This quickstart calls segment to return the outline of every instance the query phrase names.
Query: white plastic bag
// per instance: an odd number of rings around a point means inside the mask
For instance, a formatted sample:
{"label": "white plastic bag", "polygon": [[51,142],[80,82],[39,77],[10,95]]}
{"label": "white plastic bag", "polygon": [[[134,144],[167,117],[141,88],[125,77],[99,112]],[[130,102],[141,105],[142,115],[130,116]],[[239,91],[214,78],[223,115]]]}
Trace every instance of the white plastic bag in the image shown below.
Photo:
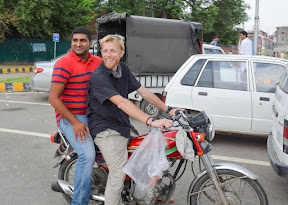
{"label": "white plastic bag", "polygon": [[165,154],[165,147],[167,143],[166,139],[162,133],[159,128],[157,128],[152,130],[144,139],[138,147],[133,153],[124,167],[123,170],[128,176],[130,176],[141,189],[152,188],[156,185],[158,179],[162,177],[163,172],[169,168],[169,163]]}

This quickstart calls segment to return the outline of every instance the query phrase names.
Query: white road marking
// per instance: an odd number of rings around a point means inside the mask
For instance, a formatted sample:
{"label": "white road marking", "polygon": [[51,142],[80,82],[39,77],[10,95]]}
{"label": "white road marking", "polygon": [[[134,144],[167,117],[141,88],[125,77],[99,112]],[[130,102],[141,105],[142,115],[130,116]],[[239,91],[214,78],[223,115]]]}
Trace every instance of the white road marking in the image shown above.
{"label": "white road marking", "polygon": [[29,104],[40,105],[51,106],[51,104],[47,103],[35,103],[31,102],[17,101],[2,100],[0,100],[0,102],[11,103],[16,103],[25,104]]}
{"label": "white road marking", "polygon": [[[244,163],[257,165],[266,166],[270,166],[270,163],[266,161],[253,160],[249,159],[237,158],[224,156],[212,155],[212,158],[217,160],[221,160],[233,162]],[[18,134],[34,136],[42,137],[46,138],[50,138],[50,135],[48,134],[38,133],[34,132],[30,132],[18,130],[10,129],[0,128],[0,132],[6,132]]]}
{"label": "white road marking", "polygon": [[228,161],[243,163],[252,164],[266,166],[270,166],[270,163],[266,161],[262,161],[247,159],[240,158],[228,157],[224,156],[212,155],[213,160],[214,159]]}
{"label": "white road marking", "polygon": [[33,136],[43,137],[46,138],[50,138],[50,135],[49,134],[45,134],[33,132],[30,132],[18,130],[10,129],[0,128],[0,132],[6,132],[18,134]]}

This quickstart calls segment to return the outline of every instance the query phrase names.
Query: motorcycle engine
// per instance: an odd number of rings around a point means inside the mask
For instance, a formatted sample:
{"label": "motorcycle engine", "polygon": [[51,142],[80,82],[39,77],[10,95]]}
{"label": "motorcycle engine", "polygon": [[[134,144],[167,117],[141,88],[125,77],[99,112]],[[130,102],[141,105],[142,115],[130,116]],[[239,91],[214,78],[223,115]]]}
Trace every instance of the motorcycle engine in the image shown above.
{"label": "motorcycle engine", "polygon": [[135,183],[134,190],[134,191],[132,195],[134,199],[137,203],[137,205],[141,205],[154,204],[156,202],[158,194],[157,194],[159,191],[159,189],[156,185],[155,187],[151,189],[147,189],[143,190],[138,186]]}

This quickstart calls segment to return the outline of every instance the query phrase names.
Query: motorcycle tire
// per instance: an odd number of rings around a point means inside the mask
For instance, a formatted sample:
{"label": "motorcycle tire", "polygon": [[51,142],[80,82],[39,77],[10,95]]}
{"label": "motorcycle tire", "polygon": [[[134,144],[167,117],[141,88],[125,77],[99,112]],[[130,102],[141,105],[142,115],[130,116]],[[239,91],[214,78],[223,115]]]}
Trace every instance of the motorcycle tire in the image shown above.
{"label": "motorcycle tire", "polygon": [[[77,155],[73,155],[71,159],[67,161],[65,159],[61,165],[58,174],[58,179],[66,181],[73,185],[74,181],[74,172],[76,164],[78,158]],[[92,177],[92,185],[90,186],[93,186],[100,180],[103,185],[101,185],[103,194],[104,194],[104,190],[103,186],[105,187],[106,185],[107,177],[107,173],[106,173],[103,171],[96,170]],[[72,196],[62,193],[63,196],[66,201],[70,204],[71,204],[72,200]],[[89,203],[89,205],[104,205],[104,202],[90,200]],[[97,183],[98,185],[99,188],[99,183]],[[91,191],[93,192],[92,189],[91,187]],[[94,173],[94,168],[93,171]]]}
{"label": "motorcycle tire", "polygon": [[[238,205],[242,204],[257,205],[268,205],[268,200],[266,194],[264,190],[257,180],[253,180],[249,178],[244,177],[242,173],[237,172],[233,170],[216,170],[221,183],[224,184],[222,188],[227,200],[229,205]],[[194,186],[193,191],[189,189],[188,196],[188,204],[192,205],[199,205],[206,204],[204,205],[215,204],[222,204],[222,203],[214,185],[208,173],[207,173],[198,180]]]}
{"label": "motorcycle tire", "polygon": [[[58,179],[66,181],[71,183],[72,185],[74,181],[74,171],[76,165],[77,159],[77,155],[75,155],[69,160],[64,160],[59,169],[58,175]],[[73,201],[72,196],[68,195],[64,193],[62,193],[65,200],[71,205],[72,199]],[[72,174],[73,176],[71,176]]]}

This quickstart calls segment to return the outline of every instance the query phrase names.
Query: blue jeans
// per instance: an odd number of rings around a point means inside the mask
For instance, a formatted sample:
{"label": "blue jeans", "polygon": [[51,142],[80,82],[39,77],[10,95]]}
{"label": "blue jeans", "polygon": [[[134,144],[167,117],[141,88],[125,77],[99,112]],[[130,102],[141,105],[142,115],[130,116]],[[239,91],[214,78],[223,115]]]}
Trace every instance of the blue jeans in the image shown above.
{"label": "blue jeans", "polygon": [[[74,176],[74,188],[72,205],[88,205],[90,196],[91,186],[92,168],[95,161],[95,151],[94,142],[89,132],[89,140],[86,139],[86,142],[80,142],[78,138],[75,142],[73,127],[66,119],[62,118],[60,119],[59,128],[62,133],[63,133],[78,155],[78,159],[76,164]],[[75,115],[79,121],[80,121],[88,126],[88,121],[86,115]]]}

